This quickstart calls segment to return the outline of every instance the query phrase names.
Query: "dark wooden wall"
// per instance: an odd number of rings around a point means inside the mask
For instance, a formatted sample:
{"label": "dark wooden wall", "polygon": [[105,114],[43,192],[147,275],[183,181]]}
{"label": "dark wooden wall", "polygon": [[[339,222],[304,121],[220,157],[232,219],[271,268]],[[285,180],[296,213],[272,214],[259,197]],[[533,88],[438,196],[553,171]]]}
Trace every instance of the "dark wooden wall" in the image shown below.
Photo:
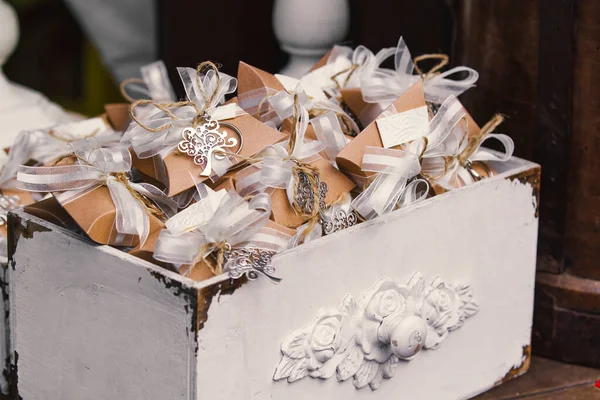
{"label": "dark wooden wall", "polygon": [[[270,72],[278,72],[285,64],[288,58],[279,48],[272,31],[272,16],[273,0],[256,0],[252,1],[226,0],[215,2],[180,0],[159,0],[159,52],[171,72],[178,66],[192,66],[206,60],[216,61],[222,65],[222,70],[235,76],[239,59]],[[350,0],[351,12],[351,30],[344,44],[353,45],[363,44],[375,51],[383,47],[395,46],[402,34],[415,54],[450,51],[452,39],[452,21],[451,10],[444,0],[430,0],[417,2],[402,0]],[[425,25],[415,21],[429,21]],[[202,21],[201,29],[198,21]]]}

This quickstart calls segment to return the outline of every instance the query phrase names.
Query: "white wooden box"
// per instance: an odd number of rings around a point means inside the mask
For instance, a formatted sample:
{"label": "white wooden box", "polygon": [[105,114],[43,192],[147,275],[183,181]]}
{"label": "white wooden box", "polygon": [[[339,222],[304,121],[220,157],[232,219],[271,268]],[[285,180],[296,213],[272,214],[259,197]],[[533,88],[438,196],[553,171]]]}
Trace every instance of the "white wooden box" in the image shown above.
{"label": "white wooden box", "polygon": [[[499,175],[368,222],[278,255],[273,261],[282,284],[274,285],[265,279],[232,282],[224,276],[197,283],[106,246],[99,246],[20,210],[10,216],[9,259],[4,290],[8,303],[8,367],[12,388],[25,400],[165,400],[176,399],[195,400],[404,399],[467,399],[528,370],[538,224],[537,209],[540,168],[535,164],[515,158],[495,166]],[[457,291],[469,284],[479,310],[458,329],[450,331],[437,349],[423,349],[410,361],[384,362],[357,360],[361,370],[345,381],[339,381],[334,369],[347,355],[339,346],[356,349],[356,340],[369,341],[371,321],[347,322],[353,318],[340,317],[344,332],[331,325],[308,328],[317,316],[335,315],[343,301],[350,305],[348,294],[361,305],[374,304],[373,289],[382,285],[406,285],[416,272],[430,282],[437,276]],[[327,378],[305,377],[290,384],[287,380],[274,381],[274,375],[301,378],[307,364],[314,374],[333,375]],[[383,334],[380,327],[375,335],[388,337],[372,351],[385,352],[398,337]],[[408,344],[421,346],[422,336],[411,334]],[[376,305],[380,311],[390,306],[382,296]],[[302,364],[300,354],[314,356]],[[340,374],[348,373],[348,361]],[[471,314],[478,310],[472,302]]]}

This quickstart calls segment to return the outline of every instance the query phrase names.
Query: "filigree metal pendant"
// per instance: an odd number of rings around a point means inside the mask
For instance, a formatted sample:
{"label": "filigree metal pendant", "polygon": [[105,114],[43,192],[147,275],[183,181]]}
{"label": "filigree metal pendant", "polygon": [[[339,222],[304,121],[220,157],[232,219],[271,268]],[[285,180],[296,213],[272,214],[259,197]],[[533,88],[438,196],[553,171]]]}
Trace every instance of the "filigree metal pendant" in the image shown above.
{"label": "filigree metal pendant", "polygon": [[328,235],[333,233],[347,228],[356,225],[358,220],[357,216],[353,210],[347,213],[342,209],[338,209],[333,214],[332,218],[328,218],[325,214],[322,218],[323,234]]}
{"label": "filigree metal pendant", "polygon": [[254,248],[233,248],[232,250],[225,253],[224,269],[229,272],[232,279],[239,279],[245,274],[249,280],[256,280],[261,274],[274,283],[278,283],[282,280],[274,275],[276,269],[271,266],[271,259],[277,252]]}
{"label": "filigree metal pendant", "polygon": [[0,226],[4,226],[7,222],[7,216],[8,212],[17,208],[21,206],[21,200],[19,196],[15,195],[8,196],[0,195]]}
{"label": "filigree metal pendant", "polygon": [[[221,123],[215,120],[210,119],[209,115],[204,117],[206,122],[195,128],[190,127],[183,129],[182,134],[183,140],[178,143],[178,150],[192,157],[197,165],[204,166],[201,176],[210,176],[212,169],[212,156],[220,160],[226,158],[225,151],[226,148],[233,148],[240,144],[237,151],[241,150],[243,143],[243,138],[239,129],[233,125],[225,122]],[[222,127],[227,127],[233,130],[239,136],[239,140],[232,137],[227,137],[227,133],[225,130],[221,132],[218,130]]]}
{"label": "filigree metal pendant", "polygon": [[[297,189],[295,199],[297,205],[303,213],[309,215],[313,213],[314,205],[314,191],[307,174],[303,172],[299,172],[298,175]],[[328,191],[328,187],[326,183],[320,181],[320,180],[317,174],[316,179],[318,188],[319,204],[320,210],[324,210],[326,207],[325,199]]]}

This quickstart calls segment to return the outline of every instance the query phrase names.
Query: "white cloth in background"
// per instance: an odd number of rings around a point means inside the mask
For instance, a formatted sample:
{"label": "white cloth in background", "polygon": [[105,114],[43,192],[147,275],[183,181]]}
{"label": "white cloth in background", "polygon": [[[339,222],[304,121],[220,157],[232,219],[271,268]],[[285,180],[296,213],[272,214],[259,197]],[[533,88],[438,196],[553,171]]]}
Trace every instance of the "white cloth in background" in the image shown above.
{"label": "white cloth in background", "polygon": [[157,39],[156,0],[66,0],[67,4],[79,21],[83,29],[99,51],[104,61],[118,82],[128,78],[140,76],[140,68],[156,60],[158,56]]}

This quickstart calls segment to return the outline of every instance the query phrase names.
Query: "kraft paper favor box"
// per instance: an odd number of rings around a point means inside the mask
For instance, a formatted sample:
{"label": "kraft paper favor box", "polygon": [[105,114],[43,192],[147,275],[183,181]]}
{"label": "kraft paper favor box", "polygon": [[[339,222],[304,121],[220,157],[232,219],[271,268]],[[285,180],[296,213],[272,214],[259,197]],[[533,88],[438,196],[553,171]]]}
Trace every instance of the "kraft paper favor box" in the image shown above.
{"label": "kraft paper favor box", "polygon": [[[134,235],[122,235],[117,232],[115,226],[116,209],[110,194],[109,189],[105,186],[98,186],[79,197],[65,201],[64,202],[62,193],[54,193],[61,205],[94,242],[101,244],[111,244],[123,246],[136,246],[139,242],[139,238]],[[154,231],[161,228],[164,224],[155,216],[149,213],[150,223],[150,232]]]}
{"label": "kraft paper favor box", "polygon": [[[333,166],[330,162],[322,158],[310,164],[318,170],[321,181],[326,183],[328,187],[325,203],[330,205],[337,200],[344,193],[349,192],[356,186],[353,182]],[[285,189],[269,188],[267,191],[271,198],[271,207],[272,211],[271,218],[274,222],[287,227],[296,228],[306,222],[301,216],[297,214],[290,204],[287,194]],[[233,177],[234,183],[243,178],[256,171],[256,168],[246,168],[236,173]]]}
{"label": "kraft paper favor box", "polygon": [[[373,121],[343,149],[338,155],[336,159],[337,164],[341,170],[350,174],[362,177],[367,177],[374,174],[363,172],[361,168],[362,162],[366,147],[370,146],[377,147],[383,147],[381,139],[376,122]],[[427,105],[425,103],[422,81],[419,81],[409,89],[395,101],[393,105],[399,113]]]}
{"label": "kraft paper favor box", "polygon": [[[181,171],[188,171],[201,180],[207,180],[209,177],[201,177],[204,166],[195,164],[192,157],[180,152],[176,149],[163,159],[157,156],[141,159],[132,154],[133,158],[133,165],[144,174],[160,180],[160,170],[164,168],[167,190],[167,196],[172,197],[194,186],[193,181],[189,179],[189,175]],[[243,134],[243,145],[239,151],[240,156],[251,157],[268,145],[277,143],[285,139],[287,134],[278,131],[260,122],[250,115],[246,114],[223,122],[220,131],[226,131],[230,137],[237,137],[235,131],[225,125],[225,122],[233,125]],[[237,151],[238,147],[230,150]]]}
{"label": "kraft paper favor box", "polygon": [[265,89],[265,93],[270,89],[277,92],[278,91],[285,90],[280,81],[272,74],[240,61],[238,68],[238,94],[246,94],[256,90]]}
{"label": "kraft paper favor box", "polygon": [[[529,366],[538,219],[539,165],[514,157],[505,163],[491,163],[499,175],[427,200],[276,255],[272,264],[282,281],[276,286],[266,279],[231,281],[226,274],[196,282],[108,246],[97,246],[82,237],[19,210],[10,214],[9,266],[6,270],[3,301],[8,302],[8,361],[6,372],[22,399],[79,399],[294,400],[317,399],[348,400],[388,400],[400,396],[411,399],[466,399],[526,372]],[[348,324],[347,314],[356,306],[360,312],[367,303],[375,313],[392,311],[410,283],[416,296],[423,278],[426,290],[437,295],[426,300],[454,318],[461,309],[462,325],[448,332],[436,350],[423,349],[410,361],[399,360],[395,365],[366,360],[360,352],[354,355],[358,370],[346,380],[338,381],[338,371],[346,378],[354,363],[341,363],[349,354],[342,350],[362,351],[349,337],[374,340],[371,334],[358,328],[373,323],[368,319],[337,336],[339,328]],[[331,359],[326,368],[305,377],[311,353],[314,368]],[[423,332],[405,337],[417,344],[424,340]],[[404,331],[381,331],[381,341]],[[441,339],[437,332],[428,331],[426,337]],[[338,358],[327,352],[327,347],[339,351]],[[429,307],[433,319],[442,313]],[[452,301],[460,291],[463,301]],[[393,302],[377,302],[385,297]]]}

